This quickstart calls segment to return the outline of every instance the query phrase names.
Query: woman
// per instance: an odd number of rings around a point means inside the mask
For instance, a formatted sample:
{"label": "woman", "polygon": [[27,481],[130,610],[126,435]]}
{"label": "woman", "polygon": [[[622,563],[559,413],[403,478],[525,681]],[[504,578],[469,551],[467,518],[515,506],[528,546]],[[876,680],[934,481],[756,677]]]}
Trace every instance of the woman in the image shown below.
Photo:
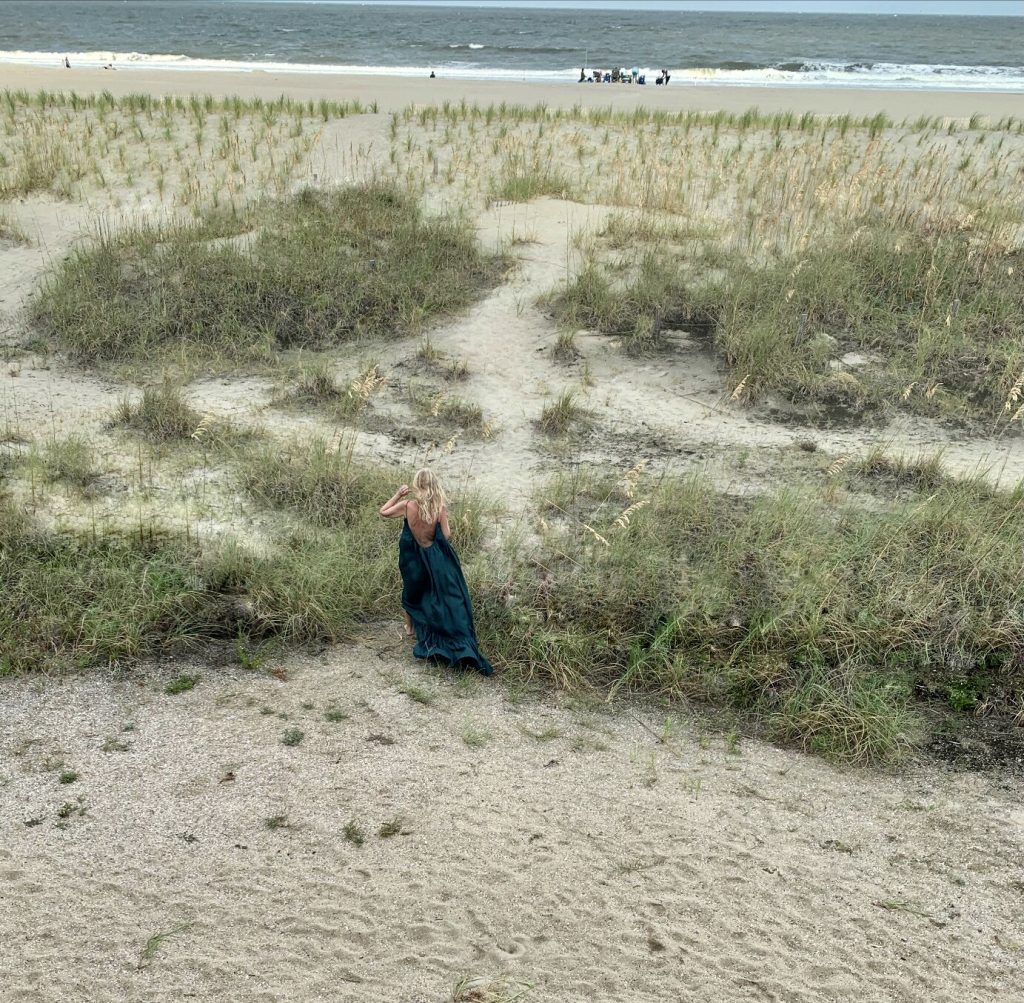
{"label": "woman", "polygon": [[428,468],[416,472],[411,489],[405,484],[378,510],[383,518],[403,517],[404,523],[399,542],[399,566],[403,582],[402,605],[405,612],[406,634],[416,639],[413,655],[420,658],[440,657],[452,664],[472,665],[485,675],[492,674],[492,666],[479,651],[473,622],[471,602],[458,557],[449,541],[450,531],[445,495],[437,478]]}

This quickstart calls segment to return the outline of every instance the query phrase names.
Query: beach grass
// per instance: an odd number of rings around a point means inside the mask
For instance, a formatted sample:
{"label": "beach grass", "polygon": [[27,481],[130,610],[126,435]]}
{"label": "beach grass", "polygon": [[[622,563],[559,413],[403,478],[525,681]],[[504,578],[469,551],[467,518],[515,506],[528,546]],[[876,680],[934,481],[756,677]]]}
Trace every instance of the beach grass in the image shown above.
{"label": "beach grass", "polygon": [[328,191],[304,190],[294,197],[265,206],[261,230],[245,247],[207,239],[202,228],[178,224],[129,226],[115,233],[105,233],[64,261],[40,292],[30,310],[36,329],[80,362],[168,359],[249,361],[270,358],[282,350],[328,348],[355,341],[400,337],[419,332],[427,320],[458,311],[502,276],[502,260],[482,254],[465,220],[426,216],[413,198],[385,184]]}
{"label": "beach grass", "polygon": [[642,479],[589,472],[557,479],[544,494],[548,527],[541,550],[474,567],[482,645],[507,667],[562,687],[651,692],[701,699],[750,713],[774,736],[838,758],[856,761],[897,758],[909,750],[921,731],[913,700],[923,697],[956,706],[965,684],[976,707],[983,700],[1013,706],[1023,683],[1019,661],[1019,551],[1024,539],[1024,487],[1003,493],[972,483],[946,482],[882,513],[831,505],[821,495],[793,490],[752,498],[724,496],[703,478],[666,479],[645,488]]}
{"label": "beach grass", "polygon": [[140,205],[146,196],[169,208],[193,210],[206,205],[239,206],[262,192],[283,193],[316,145],[324,123],[372,110],[358,102],[298,101],[285,97],[275,99],[198,96],[113,95],[108,91],[95,94],[4,89],[0,94],[0,125],[7,140],[0,161],[0,201],[46,194],[71,201],[101,196],[118,205]]}
{"label": "beach grass", "polygon": [[[928,416],[996,424],[1012,419],[1024,371],[1024,317],[1020,311],[1024,252],[992,243],[980,243],[975,235],[941,227],[905,227],[876,222],[762,268],[743,262],[729,268],[728,276],[701,297],[701,311],[713,320],[714,342],[751,399],[774,389],[793,399],[842,404],[861,409],[886,405]],[[851,352],[869,361],[856,373],[835,369],[836,361]]]}
{"label": "beach grass", "polygon": [[[483,505],[452,519],[475,599],[480,643],[511,679],[608,694],[652,693],[673,699],[698,699],[741,712],[772,737],[839,759],[860,762],[899,759],[922,735],[919,700],[956,711],[1015,706],[1024,688],[1019,659],[1019,554],[1024,546],[1024,487],[1005,492],[983,482],[937,478],[930,463],[894,462],[912,492],[878,511],[834,503],[825,492],[795,488],[755,497],[724,495],[705,477],[647,479],[640,466],[619,475],[582,469],[549,483],[540,499],[545,528],[536,542],[483,551]],[[0,510],[0,550],[5,603],[0,612],[0,663],[3,673],[71,669],[250,638],[254,644],[273,636],[291,644],[351,637],[361,625],[395,610],[399,586],[391,527],[374,512],[395,483],[392,471],[356,465],[348,451],[320,444],[292,451],[255,446],[238,474],[254,497],[289,516],[295,528],[272,553],[257,554],[228,539],[202,548],[151,527],[134,538],[45,532],[7,501]],[[877,454],[850,466],[859,478],[890,469]],[[409,682],[402,690],[423,703],[433,695]]]}

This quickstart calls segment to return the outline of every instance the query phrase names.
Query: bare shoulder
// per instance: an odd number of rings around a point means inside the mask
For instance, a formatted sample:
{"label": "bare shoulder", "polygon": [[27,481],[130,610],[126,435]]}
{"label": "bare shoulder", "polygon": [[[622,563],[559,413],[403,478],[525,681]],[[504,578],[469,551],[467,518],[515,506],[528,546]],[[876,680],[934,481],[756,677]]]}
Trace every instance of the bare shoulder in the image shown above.
{"label": "bare shoulder", "polygon": [[418,520],[419,516],[418,503],[413,499],[408,499],[406,502],[406,516],[412,521]]}

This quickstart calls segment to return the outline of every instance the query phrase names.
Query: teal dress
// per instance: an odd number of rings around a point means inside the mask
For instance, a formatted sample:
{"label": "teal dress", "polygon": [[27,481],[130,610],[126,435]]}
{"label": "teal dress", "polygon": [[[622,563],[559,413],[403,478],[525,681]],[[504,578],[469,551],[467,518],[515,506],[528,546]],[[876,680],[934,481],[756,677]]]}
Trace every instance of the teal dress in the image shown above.
{"label": "teal dress", "polygon": [[443,532],[440,522],[436,524],[433,544],[424,548],[415,538],[405,519],[399,542],[399,567],[403,581],[402,604],[413,622],[416,639],[413,654],[420,658],[442,658],[452,665],[472,666],[485,675],[490,675],[494,669],[479,650],[474,627],[471,602],[458,556]]}

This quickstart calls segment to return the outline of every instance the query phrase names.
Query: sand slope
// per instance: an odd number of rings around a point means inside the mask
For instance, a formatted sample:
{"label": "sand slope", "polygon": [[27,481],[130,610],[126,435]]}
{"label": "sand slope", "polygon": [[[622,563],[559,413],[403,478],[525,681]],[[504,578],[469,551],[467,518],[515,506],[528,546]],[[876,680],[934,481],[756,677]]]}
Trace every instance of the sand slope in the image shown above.
{"label": "sand slope", "polygon": [[[528,1001],[695,1000],[1005,1001],[1022,998],[1024,923],[1020,862],[1024,839],[1020,782],[922,769],[901,777],[839,770],[809,757],[746,741],[734,752],[720,734],[704,736],[660,714],[509,702],[494,683],[426,674],[391,636],[287,663],[287,679],[206,671],[195,690],[173,697],[162,692],[169,674],[3,682],[0,768],[0,941],[5,945],[0,994],[6,1001],[336,1000],[443,1001],[459,977],[510,977],[535,984]],[[342,827],[354,819],[367,833],[363,847],[345,841]],[[411,682],[436,697],[426,706],[399,691]],[[147,961],[141,956],[152,935],[175,930]],[[301,744],[288,748],[280,739],[288,726],[305,731]],[[61,820],[57,809],[80,798],[87,811]],[[351,714],[336,724],[323,719],[329,702]],[[398,816],[402,834],[382,839],[378,829]],[[61,762],[80,778],[63,786],[56,769]],[[264,821],[279,814],[288,824],[272,831]],[[485,740],[470,748],[463,733]]]}

